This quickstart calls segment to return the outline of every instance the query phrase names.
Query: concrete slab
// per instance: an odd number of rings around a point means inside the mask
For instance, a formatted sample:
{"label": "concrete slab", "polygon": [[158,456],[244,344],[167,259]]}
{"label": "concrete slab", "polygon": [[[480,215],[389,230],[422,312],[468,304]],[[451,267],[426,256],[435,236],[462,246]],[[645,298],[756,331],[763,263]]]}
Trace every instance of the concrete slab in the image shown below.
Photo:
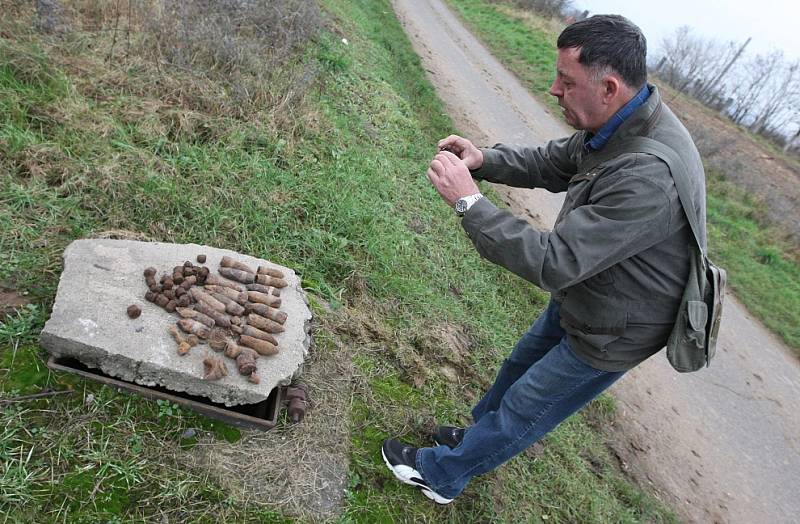
{"label": "concrete slab", "polygon": [[[193,244],[174,244],[103,239],[73,241],[64,252],[64,266],[51,316],[40,335],[40,344],[54,356],[76,358],[86,365],[127,381],[149,386],[159,385],[174,391],[198,395],[228,406],[264,401],[276,385],[287,383],[300,372],[311,342],[309,331],[312,316],[298,277],[292,269],[228,250]],[[282,290],[280,310],[286,312],[285,332],[276,335],[279,345],[279,354],[270,357],[260,356],[257,362],[260,384],[253,384],[237,372],[235,362],[214,351],[206,343],[195,347],[185,357],[176,354],[176,344],[167,330],[179,320],[177,313],[170,313],[143,298],[147,290],[142,270],[151,266],[158,270],[157,277],[188,260],[197,265],[196,256],[202,253],[208,257],[205,264],[216,276],[221,258],[227,255],[255,268],[261,265],[274,266],[283,272],[289,285]],[[219,355],[225,360],[229,375],[217,381],[203,380],[203,361],[206,355]],[[131,320],[125,311],[130,304],[141,305],[142,315]]]}

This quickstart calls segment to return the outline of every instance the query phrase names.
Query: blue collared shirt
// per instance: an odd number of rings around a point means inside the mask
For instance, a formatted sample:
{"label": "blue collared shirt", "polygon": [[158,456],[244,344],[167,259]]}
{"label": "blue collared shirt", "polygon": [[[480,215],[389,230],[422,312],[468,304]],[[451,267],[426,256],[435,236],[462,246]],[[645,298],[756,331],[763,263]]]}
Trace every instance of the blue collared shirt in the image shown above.
{"label": "blue collared shirt", "polygon": [[646,102],[650,95],[650,88],[646,83],[635,96],[619,110],[592,136],[585,142],[584,147],[589,151],[596,151],[602,149],[606,144],[613,134],[626,119],[638,108]]}

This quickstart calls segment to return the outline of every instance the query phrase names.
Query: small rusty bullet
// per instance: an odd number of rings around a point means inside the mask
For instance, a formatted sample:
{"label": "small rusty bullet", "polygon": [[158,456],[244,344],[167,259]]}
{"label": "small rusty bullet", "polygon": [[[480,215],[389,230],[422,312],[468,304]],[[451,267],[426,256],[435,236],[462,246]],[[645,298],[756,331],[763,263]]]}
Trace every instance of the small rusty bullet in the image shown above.
{"label": "small rusty bullet", "polygon": [[253,269],[247,265],[236,260],[228,256],[223,256],[220,262],[220,266],[224,268],[231,268],[242,271],[250,273],[256,273]]}
{"label": "small rusty bullet", "polygon": [[278,354],[278,348],[267,341],[258,339],[245,335],[240,335],[240,344],[253,349],[261,355],[268,356]]}
{"label": "small rusty bullet", "polygon": [[197,262],[204,264],[206,261],[206,255],[204,254],[199,254],[197,257]]}
{"label": "small rusty bullet", "polygon": [[283,325],[285,323],[288,317],[286,313],[282,311],[280,311],[265,304],[249,302],[244,306],[247,313],[255,313]]}
{"label": "small rusty bullet", "polygon": [[284,274],[279,270],[272,268],[264,266],[259,266],[256,273],[270,276],[276,278],[281,279],[285,278]]}

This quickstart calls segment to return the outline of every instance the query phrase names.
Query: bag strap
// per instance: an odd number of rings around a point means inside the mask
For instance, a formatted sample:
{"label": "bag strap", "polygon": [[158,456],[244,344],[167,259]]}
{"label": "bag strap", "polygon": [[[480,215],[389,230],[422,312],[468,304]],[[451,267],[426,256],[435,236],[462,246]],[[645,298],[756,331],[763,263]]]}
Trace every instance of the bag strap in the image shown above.
{"label": "bag strap", "polygon": [[667,164],[677,190],[679,199],[690,226],[696,243],[703,256],[708,256],[700,239],[697,215],[692,197],[688,176],[689,170],[680,155],[672,148],[651,138],[638,136],[629,138],[622,141],[609,150],[596,153],[586,162],[581,164],[581,171],[585,173],[600,164],[627,152],[647,153],[658,157]]}

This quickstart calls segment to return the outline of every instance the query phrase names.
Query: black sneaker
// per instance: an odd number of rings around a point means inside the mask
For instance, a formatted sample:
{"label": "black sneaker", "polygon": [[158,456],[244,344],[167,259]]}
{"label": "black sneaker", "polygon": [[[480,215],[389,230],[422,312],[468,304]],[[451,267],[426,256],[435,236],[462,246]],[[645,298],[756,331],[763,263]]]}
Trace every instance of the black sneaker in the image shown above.
{"label": "black sneaker", "polygon": [[438,426],[435,433],[432,435],[434,442],[438,445],[444,445],[455,449],[462,441],[466,430],[464,428],[449,426]]}
{"label": "black sneaker", "polygon": [[444,497],[432,490],[424,480],[421,475],[416,469],[416,459],[418,448],[408,446],[396,439],[386,439],[382,446],[382,455],[386,464],[398,479],[404,483],[421,489],[424,495],[431,499],[438,504],[449,504],[453,499]]}

